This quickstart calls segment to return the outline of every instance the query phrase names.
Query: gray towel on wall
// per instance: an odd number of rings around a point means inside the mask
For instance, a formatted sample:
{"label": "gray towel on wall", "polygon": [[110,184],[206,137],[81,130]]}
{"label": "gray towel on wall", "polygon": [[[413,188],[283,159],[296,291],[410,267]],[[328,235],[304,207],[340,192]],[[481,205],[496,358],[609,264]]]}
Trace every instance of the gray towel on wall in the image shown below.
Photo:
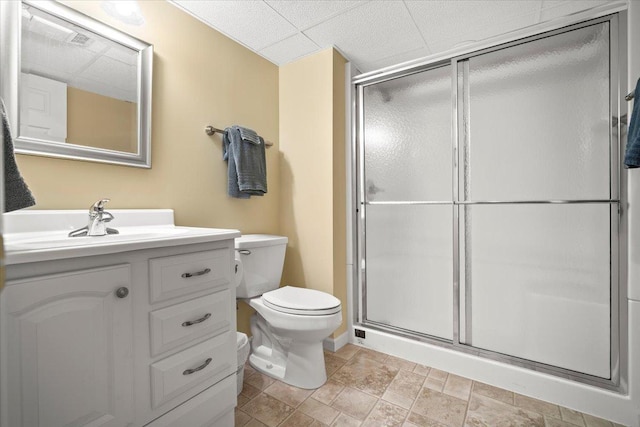
{"label": "gray towel on wall", "polygon": [[19,171],[15,159],[13,142],[4,103],[0,98],[0,110],[2,118],[2,129],[4,157],[4,179],[5,191],[4,195],[5,201],[4,212],[8,212],[29,207],[35,205],[35,200]]}
{"label": "gray towel on wall", "polygon": [[228,165],[228,194],[232,197],[244,199],[254,196],[261,196],[267,193],[266,158],[264,140],[256,134],[258,143],[248,142],[242,137],[239,126],[233,126],[225,129],[225,133],[223,139],[223,159],[227,161]]}
{"label": "gray towel on wall", "polygon": [[256,145],[260,144],[260,138],[258,134],[254,131],[251,129],[246,128],[238,126],[234,126],[239,130],[241,138],[246,142],[249,142]]}
{"label": "gray towel on wall", "polygon": [[628,129],[627,130],[627,143],[624,162],[627,168],[640,168],[640,80],[639,78],[634,93],[634,103]]}

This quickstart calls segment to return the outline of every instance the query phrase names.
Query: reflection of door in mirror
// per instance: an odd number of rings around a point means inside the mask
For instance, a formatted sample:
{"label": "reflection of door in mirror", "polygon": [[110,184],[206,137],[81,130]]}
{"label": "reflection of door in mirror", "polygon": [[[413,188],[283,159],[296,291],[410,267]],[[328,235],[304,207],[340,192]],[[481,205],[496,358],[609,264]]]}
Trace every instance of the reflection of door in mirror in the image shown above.
{"label": "reflection of door in mirror", "polygon": [[20,106],[20,135],[32,138],[49,140],[57,142],[66,142],[67,134],[67,87],[65,83],[31,74],[21,73]]}
{"label": "reflection of door in mirror", "polygon": [[138,153],[137,117],[137,78],[138,52],[24,3],[22,11],[22,39],[20,99],[20,137],[84,146],[130,153]]}

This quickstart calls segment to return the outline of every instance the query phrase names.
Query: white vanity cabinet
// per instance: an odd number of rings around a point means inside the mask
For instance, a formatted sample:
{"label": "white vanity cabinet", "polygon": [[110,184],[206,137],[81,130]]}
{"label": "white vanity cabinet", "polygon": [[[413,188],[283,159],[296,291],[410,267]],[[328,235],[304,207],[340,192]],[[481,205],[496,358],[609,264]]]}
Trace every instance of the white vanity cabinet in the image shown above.
{"label": "white vanity cabinet", "polygon": [[7,379],[6,408],[8,412],[7,426],[56,426],[81,425],[90,421],[96,426],[115,427],[128,425],[133,419],[133,378],[132,303],[130,297],[120,298],[115,295],[117,289],[130,289],[130,269],[127,264],[109,267],[36,277],[10,282],[2,295],[2,327],[5,332]]}
{"label": "white vanity cabinet", "polygon": [[[0,295],[0,427],[124,426],[175,427],[233,427],[236,401],[236,330],[233,238],[240,235],[236,230],[220,230],[216,236],[211,233],[205,238],[176,238],[135,246],[129,252],[126,245],[107,245],[101,249],[90,248],[80,251],[53,251],[47,256],[28,250],[23,254],[10,251],[23,246],[9,243],[6,287]],[[172,233],[179,236],[177,226]]]}

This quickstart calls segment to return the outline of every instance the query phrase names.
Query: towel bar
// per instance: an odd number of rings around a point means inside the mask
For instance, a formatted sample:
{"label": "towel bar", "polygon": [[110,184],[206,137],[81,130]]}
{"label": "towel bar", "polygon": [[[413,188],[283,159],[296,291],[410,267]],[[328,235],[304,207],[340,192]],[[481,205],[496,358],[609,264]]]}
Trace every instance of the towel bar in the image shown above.
{"label": "towel bar", "polygon": [[634,93],[633,91],[631,92],[625,96],[625,100],[628,101],[632,101],[630,100],[634,99]]}
{"label": "towel bar", "polygon": [[[209,125],[205,127],[205,131],[207,135],[213,135],[216,133],[224,134],[225,131],[214,127],[210,125]],[[265,146],[268,148],[274,145],[273,144],[273,143],[269,141],[265,141]]]}

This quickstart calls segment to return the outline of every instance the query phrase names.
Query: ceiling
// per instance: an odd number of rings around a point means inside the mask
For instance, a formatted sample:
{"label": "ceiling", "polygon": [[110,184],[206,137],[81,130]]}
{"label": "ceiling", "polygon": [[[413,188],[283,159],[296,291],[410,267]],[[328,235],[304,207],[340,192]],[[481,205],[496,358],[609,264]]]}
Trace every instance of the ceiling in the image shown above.
{"label": "ceiling", "polygon": [[24,5],[22,9],[21,71],[65,83],[69,86],[109,97],[131,102],[137,102],[137,66],[138,52],[124,46],[74,24],[61,19],[34,7]]}
{"label": "ceiling", "polygon": [[332,46],[336,48],[362,72],[366,72],[448,50],[466,42],[477,41],[601,5],[608,0],[380,0],[360,1],[336,0],[169,0],[175,5],[277,65],[282,65]]}

